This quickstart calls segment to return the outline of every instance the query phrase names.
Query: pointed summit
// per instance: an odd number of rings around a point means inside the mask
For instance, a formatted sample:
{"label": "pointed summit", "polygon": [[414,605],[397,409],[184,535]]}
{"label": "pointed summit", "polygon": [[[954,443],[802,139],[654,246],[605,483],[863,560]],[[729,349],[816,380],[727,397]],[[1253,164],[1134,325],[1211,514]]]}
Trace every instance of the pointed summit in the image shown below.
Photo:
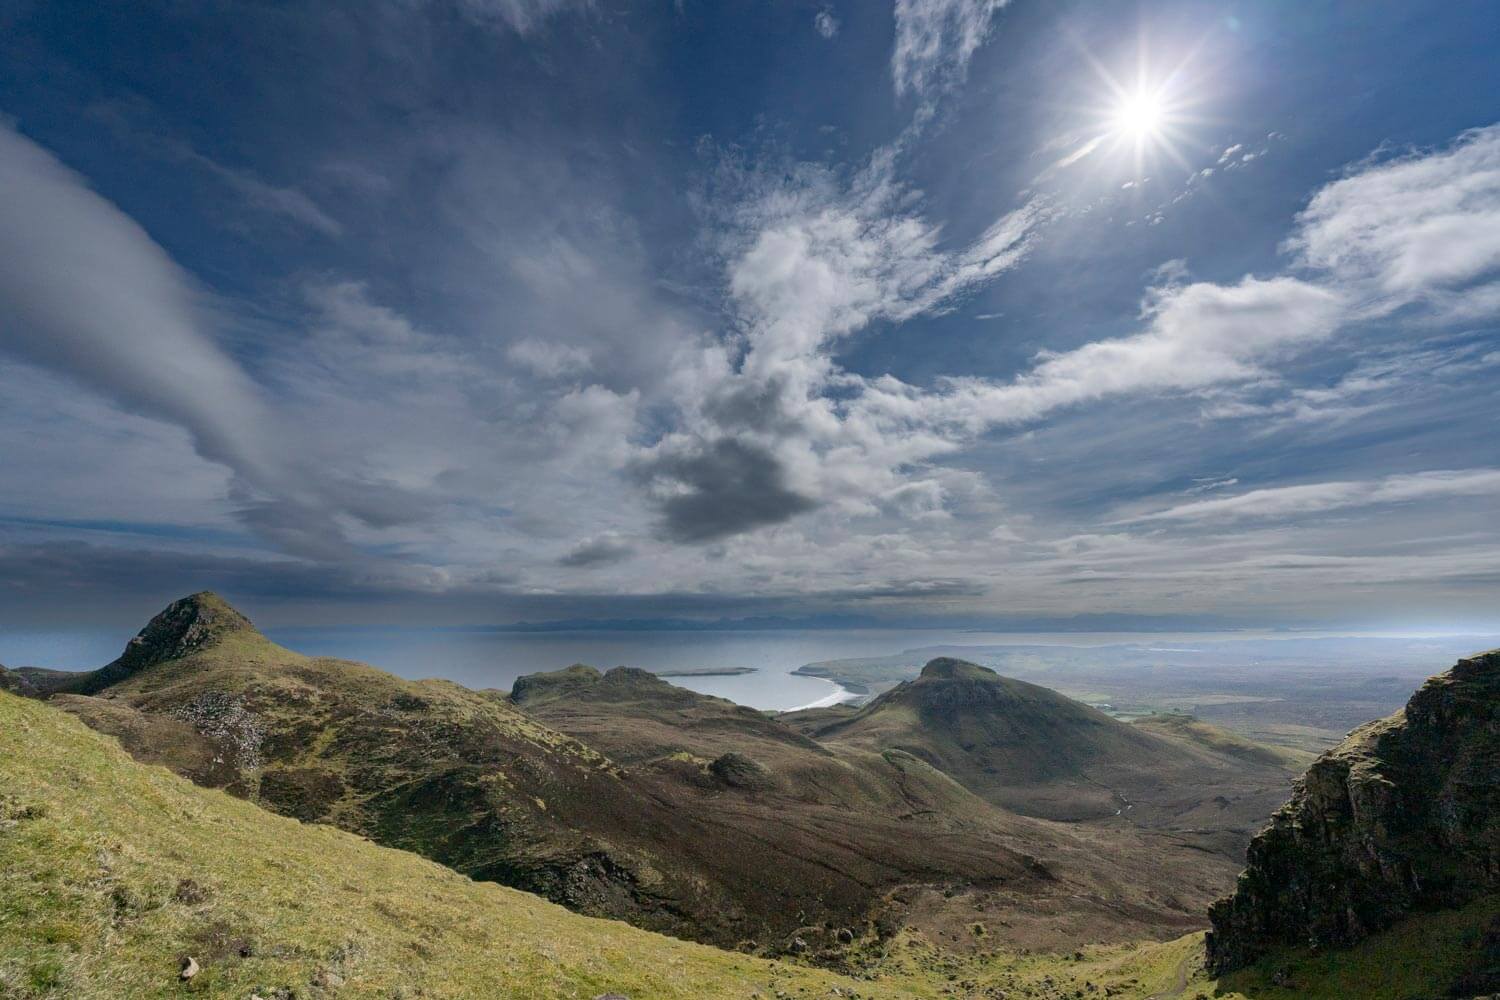
{"label": "pointed summit", "polygon": [[94,694],[155,664],[183,657],[216,645],[226,635],[242,631],[255,631],[251,621],[211,591],[203,591],[175,601],[158,614],[129,642],[118,659],[88,676],[75,690],[83,694]]}

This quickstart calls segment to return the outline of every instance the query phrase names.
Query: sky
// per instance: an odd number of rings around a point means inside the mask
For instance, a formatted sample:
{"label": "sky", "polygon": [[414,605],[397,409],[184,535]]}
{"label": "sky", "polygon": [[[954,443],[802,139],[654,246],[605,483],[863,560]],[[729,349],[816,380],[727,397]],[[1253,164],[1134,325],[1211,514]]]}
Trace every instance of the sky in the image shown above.
{"label": "sky", "polygon": [[110,4],[0,0],[0,627],[137,622],[175,596],[212,588],[276,624],[435,624],[666,619],[1008,624],[1062,621],[1220,626],[1494,627],[1500,620],[1500,14],[1494,2],[1070,2],[1066,0],[684,0],[635,4],[561,0]]}

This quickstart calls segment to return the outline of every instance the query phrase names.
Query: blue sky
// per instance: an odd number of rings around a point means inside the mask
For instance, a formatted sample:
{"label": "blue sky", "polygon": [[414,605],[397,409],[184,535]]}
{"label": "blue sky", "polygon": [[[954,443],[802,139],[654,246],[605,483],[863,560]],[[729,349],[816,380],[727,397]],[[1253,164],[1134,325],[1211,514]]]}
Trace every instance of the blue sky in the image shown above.
{"label": "blue sky", "polygon": [[606,4],[584,0],[396,0],[381,4],[96,4],[0,3],[0,498],[0,623],[134,620],[177,594],[211,586],[282,623],[787,615],[988,622],[1099,615],[1207,623],[1495,626],[1500,585],[1500,59],[1494,3],[1085,3],[983,0]]}

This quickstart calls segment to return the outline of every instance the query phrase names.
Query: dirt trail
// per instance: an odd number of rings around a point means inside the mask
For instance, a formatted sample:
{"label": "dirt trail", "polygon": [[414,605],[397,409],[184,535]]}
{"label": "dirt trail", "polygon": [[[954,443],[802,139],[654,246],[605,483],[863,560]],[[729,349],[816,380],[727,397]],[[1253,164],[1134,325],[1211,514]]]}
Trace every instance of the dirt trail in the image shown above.
{"label": "dirt trail", "polygon": [[1190,953],[1179,962],[1174,973],[1174,983],[1168,990],[1152,994],[1147,1000],[1165,1000],[1183,995],[1186,990],[1192,964],[1196,956]]}

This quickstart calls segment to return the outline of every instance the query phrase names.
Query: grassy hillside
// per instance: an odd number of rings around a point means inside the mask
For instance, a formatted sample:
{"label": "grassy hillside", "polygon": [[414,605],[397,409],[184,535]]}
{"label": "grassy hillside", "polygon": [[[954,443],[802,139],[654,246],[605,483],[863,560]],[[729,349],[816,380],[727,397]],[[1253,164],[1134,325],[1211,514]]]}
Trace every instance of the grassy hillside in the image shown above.
{"label": "grassy hillside", "polygon": [[[833,996],[836,985],[878,998],[911,997],[909,992],[661,937],[615,922],[585,918],[517,890],[473,881],[408,853],[386,849],[327,826],[302,824],[132,760],[111,741],[45,704],[0,696],[0,996],[80,1000],[180,996],[296,996],[588,998],[613,990],[637,998],[772,997],[777,990],[799,996]],[[186,986],[177,981],[182,958],[194,956],[203,970]]]}
{"label": "grassy hillside", "polygon": [[927,763],[896,750],[823,746],[764,714],[678,688],[641,671],[576,669],[528,678],[516,688],[519,701],[441,681],[410,682],[358,663],[302,656],[268,641],[240,614],[210,593],[177,601],[151,621],[118,659],[96,673],[51,679],[51,702],[119,740],[136,757],[295,818],[320,821],[435,860],[472,877],[527,889],[584,914],[616,918],[676,936],[770,953],[794,946],[832,962],[855,939],[888,938],[902,926],[948,942],[968,942],[967,924],[995,913],[995,935],[1016,947],[1057,948],[1088,942],[1172,937],[1201,926],[1206,905],[1229,889],[1239,863],[1127,827],[1083,829],[1018,817],[985,801]]}
{"label": "grassy hillside", "polygon": [[[111,741],[44,704],[0,694],[0,995],[10,1000],[89,1000],[191,996],[218,997],[470,998],[586,1000],[611,991],[639,1000],[862,997],[874,1000],[1112,995],[1124,998],[1209,995],[1226,1000],[1279,996],[1389,1000],[1434,995],[1479,959],[1480,930],[1500,912],[1500,900],[1408,921],[1347,952],[1279,955],[1219,983],[1201,973],[1201,934],[1161,944],[1091,948],[1068,955],[1020,954],[1000,949],[959,957],[909,934],[855,951],[856,978],[725,952],[574,914],[522,892],[466,879],[438,865],[322,825],[302,824],[132,760]],[[177,975],[190,955],[202,970],[186,984]],[[1277,974],[1296,984],[1295,994],[1271,984]]]}
{"label": "grassy hillside", "polygon": [[[586,666],[519,678],[512,696],[525,712],[640,772],[660,776],[665,787],[698,789],[691,806],[712,842],[728,842],[727,830],[744,830],[772,849],[761,866],[785,873],[797,887],[782,896],[800,899],[806,885],[828,885],[830,868],[873,888],[864,918],[886,934],[902,925],[967,952],[975,944],[969,929],[976,920],[991,920],[994,936],[1016,947],[1059,948],[1090,942],[1173,936],[1201,926],[1202,905],[1231,885],[1239,863],[1120,823],[1108,829],[1051,823],[1016,815],[985,800],[932,764],[897,748],[817,742],[763,713],[671,685],[644,671],[618,667],[603,674]],[[804,927],[803,936],[817,951],[828,935]]]}
{"label": "grassy hillside", "polygon": [[1316,759],[1317,753],[1305,750],[1257,742],[1237,733],[1205,722],[1188,713],[1168,712],[1143,716],[1132,720],[1131,724],[1142,730],[1191,746],[1201,747],[1214,752],[1300,773]]}

